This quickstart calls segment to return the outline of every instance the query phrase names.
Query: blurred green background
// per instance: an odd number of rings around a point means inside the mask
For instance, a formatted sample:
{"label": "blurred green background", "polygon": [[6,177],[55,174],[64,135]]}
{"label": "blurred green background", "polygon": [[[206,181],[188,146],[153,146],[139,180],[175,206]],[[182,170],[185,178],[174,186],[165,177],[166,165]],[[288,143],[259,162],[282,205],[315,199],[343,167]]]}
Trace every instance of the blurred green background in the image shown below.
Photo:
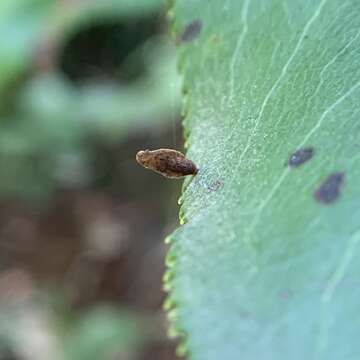
{"label": "blurred green background", "polygon": [[179,121],[180,84],[176,69],[174,44],[170,40],[164,5],[160,0],[0,0],[0,7],[0,349],[0,360],[109,360],[173,360],[175,344],[166,337],[166,318],[162,309],[164,294],[161,281],[164,270],[165,236],[177,226],[177,202],[181,183],[167,180],[140,167],[134,161],[136,151],[147,148],[170,147],[180,149],[182,142]]}

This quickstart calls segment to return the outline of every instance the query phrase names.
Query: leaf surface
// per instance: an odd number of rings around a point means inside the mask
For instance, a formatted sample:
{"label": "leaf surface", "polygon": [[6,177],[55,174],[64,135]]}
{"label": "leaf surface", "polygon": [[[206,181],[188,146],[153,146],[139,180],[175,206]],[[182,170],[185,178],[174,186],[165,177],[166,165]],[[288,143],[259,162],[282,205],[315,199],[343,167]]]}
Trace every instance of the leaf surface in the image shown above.
{"label": "leaf surface", "polygon": [[170,290],[168,306],[176,327],[185,337],[185,346],[193,360],[286,359],[354,359],[360,357],[360,343],[357,339],[360,329],[359,305],[360,253],[360,105],[360,2],[353,0],[282,0],[258,0],[198,1],[177,0],[172,9],[175,32],[180,44],[180,63],[186,95],[184,124],[187,137],[188,155],[200,168],[198,175],[186,182],[182,198],[181,219],[184,224],[170,238],[172,245],[169,255],[166,285]]}

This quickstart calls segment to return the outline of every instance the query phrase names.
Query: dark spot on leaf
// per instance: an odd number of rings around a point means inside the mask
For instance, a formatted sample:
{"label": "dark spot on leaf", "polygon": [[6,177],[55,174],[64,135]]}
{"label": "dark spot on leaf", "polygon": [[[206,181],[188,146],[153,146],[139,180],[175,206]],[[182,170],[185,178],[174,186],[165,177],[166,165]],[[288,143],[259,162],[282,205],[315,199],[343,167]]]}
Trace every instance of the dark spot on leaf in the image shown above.
{"label": "dark spot on leaf", "polygon": [[201,20],[194,20],[186,26],[186,27],[182,34],[181,39],[182,42],[189,42],[196,38],[200,33],[202,29],[202,24]]}
{"label": "dark spot on leaf", "polygon": [[307,147],[305,148],[299,149],[294,152],[290,157],[288,163],[289,166],[293,168],[297,167],[301,165],[310,160],[313,156],[315,152],[313,147]]}
{"label": "dark spot on leaf", "polygon": [[210,192],[214,192],[218,190],[224,185],[223,181],[219,180],[216,180],[212,182],[207,186],[207,190]]}
{"label": "dark spot on leaf", "polygon": [[342,172],[335,172],[327,177],[326,179],[315,192],[314,196],[317,201],[324,204],[328,204],[332,203],[337,200],[341,192],[341,188],[345,180],[345,174]]}

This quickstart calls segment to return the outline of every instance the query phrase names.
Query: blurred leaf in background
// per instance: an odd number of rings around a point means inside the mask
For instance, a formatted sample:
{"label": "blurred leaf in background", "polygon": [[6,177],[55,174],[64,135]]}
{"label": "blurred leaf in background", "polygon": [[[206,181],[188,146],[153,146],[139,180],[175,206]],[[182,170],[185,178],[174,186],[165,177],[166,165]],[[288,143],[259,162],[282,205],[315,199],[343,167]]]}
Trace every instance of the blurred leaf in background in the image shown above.
{"label": "blurred leaf in background", "polygon": [[[164,223],[174,223],[176,209],[169,206],[176,201],[176,184],[169,183],[138,168],[132,158],[139,147],[168,146],[176,147],[179,142],[176,132],[179,115],[180,87],[176,68],[174,47],[166,34],[167,29],[162,0],[0,0],[0,7],[0,185],[0,360],[88,360],[94,359],[173,360],[173,345],[165,337],[165,318],[161,310],[163,298],[161,287],[165,249],[161,241],[165,234]],[[55,303],[62,303],[60,312],[50,297],[56,297]]]}
{"label": "blurred leaf in background", "polygon": [[84,186],[92,181],[93,171],[90,165],[92,138],[97,136],[102,143],[119,142],[132,132],[161,125],[174,119],[179,99],[179,82],[176,72],[174,50],[164,33],[165,25],[164,19],[159,15],[163,5],[160,0],[123,1],[57,0],[30,0],[15,1],[5,0],[0,3],[0,27],[2,36],[0,40],[0,95],[0,167],[7,170],[0,179],[0,197],[22,196],[45,200],[55,188]]}
{"label": "blurred leaf in background", "polygon": [[136,318],[133,314],[118,310],[111,307],[102,306],[94,309],[83,315],[75,326],[72,332],[70,332],[65,340],[64,348],[67,359],[80,360],[86,359],[90,360],[107,359],[126,359],[130,358],[130,353],[139,346],[142,340],[141,327]]}
{"label": "blurred leaf in background", "polygon": [[[145,324],[132,312],[109,305],[98,305],[89,310],[75,313],[69,309],[60,294],[56,294],[58,306],[50,298],[35,289],[32,279],[23,271],[13,269],[8,271],[0,277],[0,359],[11,353],[18,358],[22,359],[53,360],[69,359],[73,360],[126,359],[140,348],[145,338]],[[54,312],[52,308],[59,307],[60,300],[62,304],[62,311]]]}

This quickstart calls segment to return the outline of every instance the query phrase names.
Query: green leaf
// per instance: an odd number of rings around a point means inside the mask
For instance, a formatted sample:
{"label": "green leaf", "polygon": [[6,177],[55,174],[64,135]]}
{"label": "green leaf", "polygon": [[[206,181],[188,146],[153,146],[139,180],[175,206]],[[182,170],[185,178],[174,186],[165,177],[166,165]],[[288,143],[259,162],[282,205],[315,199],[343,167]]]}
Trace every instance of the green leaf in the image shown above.
{"label": "green leaf", "polygon": [[45,18],[51,7],[53,0],[21,0],[17,1],[7,0],[0,1],[0,51],[1,55],[0,60],[0,90],[25,70],[34,56],[34,50],[39,43],[41,37],[41,33],[46,29],[46,22]]}
{"label": "green leaf", "polygon": [[[167,307],[175,325],[175,332],[185,336],[184,345],[193,360],[286,359],[354,359],[360,356],[360,344],[357,338],[360,331],[359,305],[360,251],[360,120],[360,2],[353,0],[261,0],[195,1],[177,0],[172,9],[175,33],[179,43],[186,100],[184,125],[187,136],[188,155],[200,168],[199,174],[186,182],[182,198],[181,219],[184,224],[170,237],[171,247],[165,284],[170,291]],[[298,167],[296,159],[311,151],[314,155]]]}
{"label": "green leaf", "polygon": [[[180,91],[179,77],[176,71],[174,49],[164,37],[158,37],[146,42],[143,50],[148,74],[133,84],[129,85],[121,85],[113,81],[86,83],[81,87],[73,87],[64,76],[58,73],[52,73],[37,77],[26,85],[19,95],[19,107],[25,115],[42,120],[42,124],[54,133],[59,132],[63,127],[66,133],[68,126],[77,127],[79,132],[100,135],[108,141],[117,141],[128,136],[129,131],[147,127],[162,126],[172,120],[171,116],[178,111]],[[69,125],[64,127],[63,120],[71,120]]]}
{"label": "green leaf", "polygon": [[[41,202],[49,201],[54,190],[87,186],[97,177],[92,159],[95,144],[103,143],[108,145],[128,140],[129,135],[139,131],[152,131],[161,127],[169,127],[175,119],[180,104],[179,77],[176,70],[174,45],[157,29],[146,29],[140,42],[135,41],[139,34],[129,37],[130,31],[115,30],[115,37],[137,45],[127,50],[124,62],[135,63],[140,59],[143,66],[143,73],[128,83],[119,81],[116,76],[111,79],[84,80],[76,84],[70,81],[62,65],[66,49],[72,38],[92,27],[103,24],[122,24],[126,27],[128,21],[141,24],[144,19],[161,19],[162,0],[103,0],[69,1],[47,0],[1,0],[0,5],[0,28],[2,36],[0,40],[0,167],[4,169],[0,181],[0,198],[24,197],[32,201]],[[121,54],[123,41],[114,41],[113,45]],[[108,33],[103,39],[106,44],[112,36]],[[116,71],[123,72],[119,64]],[[76,58],[69,57],[71,61],[76,63]]]}
{"label": "green leaf", "polygon": [[91,22],[108,19],[142,16],[157,14],[162,4],[161,0],[139,0],[135,2],[130,0],[105,0],[101,1],[91,0],[76,2],[63,2],[55,0],[0,0],[0,7],[0,74],[0,92],[26,71],[30,69],[43,42],[48,41],[52,42],[62,40],[71,33]]}
{"label": "green leaf", "polygon": [[79,360],[92,360],[122,357],[127,358],[132,351],[143,342],[143,335],[141,329],[141,324],[137,318],[132,314],[109,307],[102,306],[84,314],[72,331],[68,335],[65,340],[65,349],[66,359]]}

